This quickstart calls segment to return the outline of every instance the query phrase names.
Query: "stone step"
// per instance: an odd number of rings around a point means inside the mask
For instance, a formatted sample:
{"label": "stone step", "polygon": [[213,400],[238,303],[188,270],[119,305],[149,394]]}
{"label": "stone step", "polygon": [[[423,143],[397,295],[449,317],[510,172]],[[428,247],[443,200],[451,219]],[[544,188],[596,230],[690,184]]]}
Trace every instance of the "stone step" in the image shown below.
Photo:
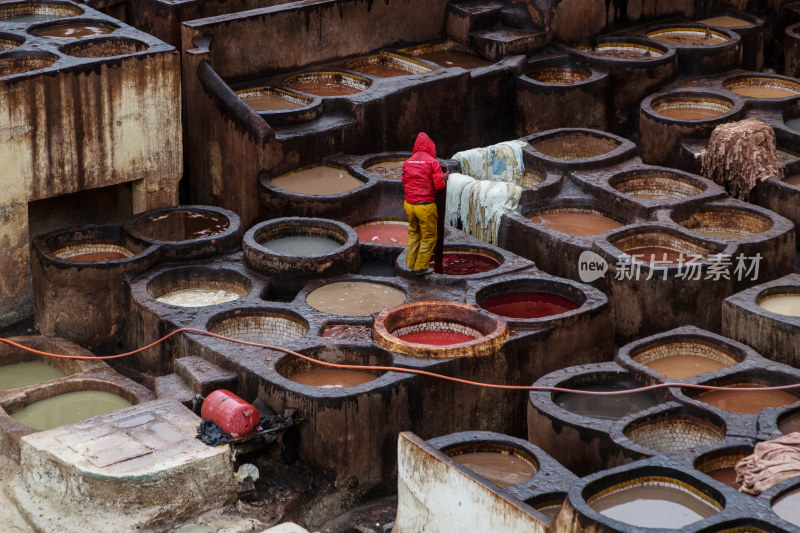
{"label": "stone step", "polygon": [[446,12],[446,26],[448,36],[465,44],[469,42],[469,33],[494,26],[500,22],[501,11],[505,6],[505,2],[494,0],[475,0],[466,2],[448,4]]}
{"label": "stone step", "polygon": [[168,375],[156,377],[154,386],[157,399],[171,399],[181,403],[185,406],[191,408],[193,399],[195,394],[181,377],[174,373]]}
{"label": "stone step", "polygon": [[237,375],[199,357],[192,356],[177,359],[174,364],[175,372],[189,387],[193,393],[205,396],[218,389],[227,389],[235,392],[237,381]]}
{"label": "stone step", "polygon": [[546,35],[543,31],[518,29],[500,25],[491,28],[478,31],[470,34],[470,44],[480,54],[495,61],[499,60],[506,56],[513,55],[526,55],[534,52],[546,46]]}

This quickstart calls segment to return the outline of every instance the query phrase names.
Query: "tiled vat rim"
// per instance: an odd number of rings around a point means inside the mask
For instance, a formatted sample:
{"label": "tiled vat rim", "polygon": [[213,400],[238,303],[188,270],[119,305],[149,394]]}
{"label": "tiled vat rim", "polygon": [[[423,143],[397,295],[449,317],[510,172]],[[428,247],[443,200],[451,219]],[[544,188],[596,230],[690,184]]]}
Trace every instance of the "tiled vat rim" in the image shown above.
{"label": "tiled vat rim", "polygon": [[673,488],[684,492],[706,503],[719,511],[723,510],[722,504],[686,482],[674,478],[663,476],[644,476],[628,481],[624,481],[596,493],[586,499],[586,503],[590,504],[601,497],[618,492],[625,489],[646,486],[652,486]]}
{"label": "tiled vat rim", "polygon": [[733,89],[748,87],[761,87],[776,88],[791,91],[800,95],[800,83],[790,80],[781,78],[766,76],[736,76],[723,82],[723,88],[730,90]]}
{"label": "tiled vat rim", "polygon": [[[651,105],[654,111],[658,113],[673,109],[702,109],[716,111],[722,114],[729,112],[734,108],[734,104],[721,99],[716,99],[708,97],[694,96],[686,94],[678,94],[672,95],[668,93],[666,95],[653,100]],[[717,116],[702,120],[709,120],[716,119]],[[688,120],[686,119],[672,119],[675,120]]]}
{"label": "tiled vat rim", "polygon": [[270,313],[255,314],[223,318],[209,329],[210,332],[249,342],[269,344],[287,344],[306,335],[310,327],[298,319],[290,316],[276,312]]}
{"label": "tiled vat rim", "polygon": [[533,69],[528,72],[527,77],[533,80],[541,83],[556,84],[560,85],[578,83],[587,80],[593,76],[590,70],[577,67],[563,66],[542,66]]}
{"label": "tiled vat rim", "polygon": [[290,87],[293,83],[310,79],[320,79],[362,90],[369,88],[372,83],[370,79],[361,76],[343,72],[329,71],[323,72],[314,72],[292,75],[284,80],[284,85]]}
{"label": "tiled vat rim", "polygon": [[453,51],[469,53],[476,55],[474,51],[465,45],[451,40],[447,40],[439,43],[431,43],[399,49],[397,51],[398,53],[412,56],[419,56],[431,53],[446,51]]}
{"label": "tiled vat rim", "polygon": [[[635,52],[639,53],[642,57],[633,60],[646,60],[651,58],[663,56],[665,52],[651,46],[635,43],[623,43],[616,42],[612,43],[599,43],[593,47],[589,45],[576,47],[576,50],[587,53],[596,54],[601,51],[610,50],[614,51]],[[609,56],[610,59],[626,59],[631,60],[628,58],[616,58]],[[650,56],[647,55],[649,52]]]}
{"label": "tiled vat rim", "polygon": [[537,151],[549,157],[566,160],[585,159],[596,157],[606,154],[618,148],[621,144],[616,139],[591,135],[586,133],[578,132],[565,132],[543,138],[530,141],[530,145]]}
{"label": "tiled vat rim", "polygon": [[560,205],[549,207],[542,207],[535,210],[527,215],[526,218],[542,215],[553,214],[586,214],[597,215],[609,218],[616,219],[618,215],[605,210],[605,209],[588,205],[579,205]]}
{"label": "tiled vat rim", "polygon": [[534,473],[531,477],[539,472],[540,468],[537,460],[526,453],[511,446],[489,442],[471,443],[459,444],[449,447],[444,447],[441,451],[450,458],[454,458],[460,455],[478,452],[486,452],[512,456],[521,460],[533,468]]}
{"label": "tiled vat rim", "polygon": [[68,244],[55,249],[51,252],[57,257],[65,259],[85,254],[94,253],[112,252],[119,253],[127,257],[131,257],[135,255],[132,251],[118,244],[108,243],[81,243],[77,244]]}
{"label": "tiled vat rim", "polygon": [[651,417],[634,421],[623,430],[624,435],[636,444],[663,453],[681,450],[714,443],[725,438],[725,431],[711,422],[689,415],[683,415],[667,411]]}
{"label": "tiled vat rim", "polygon": [[360,228],[378,225],[389,225],[408,226],[408,222],[406,220],[395,218],[384,218],[382,219],[377,219],[355,225],[354,228]]}
{"label": "tiled vat rim", "polygon": [[663,233],[651,230],[639,233],[636,233],[619,238],[609,239],[611,245],[622,251],[643,246],[662,246],[686,253],[707,257],[711,251],[706,247],[702,245],[694,243],[684,238],[676,236],[666,232]]}
{"label": "tiled vat rim", "polygon": [[703,229],[707,231],[719,230],[737,232],[746,235],[751,235],[765,232],[772,228],[773,224],[769,217],[745,209],[725,208],[710,208],[694,212],[687,218],[677,223],[690,230]]}
{"label": "tiled vat rim", "polygon": [[152,288],[152,293],[148,291],[151,297],[155,299],[168,295],[175,291],[193,289],[223,290],[235,293],[242,297],[248,295],[252,289],[247,287],[246,283],[229,280],[222,280],[204,279],[188,279],[172,280],[168,282],[158,283],[160,286]]}
{"label": "tiled vat rim", "polygon": [[[10,2],[0,2],[0,26],[2,26],[7,18],[37,14],[42,15],[52,15],[64,17],[71,17],[84,14],[84,10],[78,7],[67,4],[53,3],[23,3],[13,4]],[[17,22],[7,23],[10,24],[20,24]]]}
{"label": "tiled vat rim", "polygon": [[711,452],[711,457],[705,458],[701,457],[694,463],[694,469],[699,471],[705,473],[724,468],[728,468],[734,466],[744,457],[752,453],[744,450],[731,449],[733,450],[725,450],[718,452]]}
{"label": "tiled vat rim", "polygon": [[[721,44],[731,40],[726,34],[709,27],[704,28],[698,27],[687,27],[675,26],[673,27],[663,28],[648,32],[646,36],[651,38],[658,35],[685,35],[689,36],[699,34],[710,37]],[[681,45],[670,43],[663,43],[667,46],[699,46],[690,44]]]}
{"label": "tiled vat rim", "polygon": [[259,96],[265,94],[272,94],[290,102],[304,106],[310,104],[313,100],[311,97],[292,91],[280,88],[268,86],[259,87],[239,90],[235,91],[238,97],[245,99],[252,96]]}
{"label": "tiled vat rim", "polygon": [[352,69],[367,65],[385,62],[404,70],[412,74],[423,74],[435,69],[432,67],[411,58],[388,52],[382,52],[378,54],[364,58],[349,61],[346,65],[347,69]]}
{"label": "tiled vat rim", "polygon": [[631,350],[630,357],[634,362],[645,365],[661,359],[675,355],[693,355],[713,360],[728,366],[733,366],[740,362],[734,355],[720,346],[714,345],[711,341],[691,340],[675,341],[668,338],[661,341]]}
{"label": "tiled vat rim", "polygon": [[456,322],[436,321],[431,321],[404,327],[391,331],[391,334],[396,337],[412,333],[431,331],[443,331],[461,333],[472,337],[476,339],[483,337],[483,334],[479,331],[462,324]]}
{"label": "tiled vat rim", "polygon": [[644,171],[638,172],[634,171],[630,174],[624,173],[612,177],[612,181],[619,180],[612,188],[630,196],[649,195],[659,195],[672,196],[676,198],[682,198],[694,196],[705,191],[689,178],[685,176],[656,171]]}
{"label": "tiled vat rim", "polygon": [[12,49],[21,45],[22,43],[19,41],[7,39],[0,39],[0,51],[4,51],[7,50]]}

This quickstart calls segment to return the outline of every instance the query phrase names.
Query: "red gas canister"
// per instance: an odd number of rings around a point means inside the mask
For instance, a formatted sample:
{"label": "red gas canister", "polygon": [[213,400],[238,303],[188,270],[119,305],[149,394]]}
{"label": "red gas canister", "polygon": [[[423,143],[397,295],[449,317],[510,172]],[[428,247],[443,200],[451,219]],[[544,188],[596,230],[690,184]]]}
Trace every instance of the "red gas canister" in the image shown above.
{"label": "red gas canister", "polygon": [[202,418],[212,421],[226,432],[234,436],[245,436],[255,431],[260,421],[259,413],[255,407],[228,390],[220,389],[208,395],[203,403],[201,410]]}

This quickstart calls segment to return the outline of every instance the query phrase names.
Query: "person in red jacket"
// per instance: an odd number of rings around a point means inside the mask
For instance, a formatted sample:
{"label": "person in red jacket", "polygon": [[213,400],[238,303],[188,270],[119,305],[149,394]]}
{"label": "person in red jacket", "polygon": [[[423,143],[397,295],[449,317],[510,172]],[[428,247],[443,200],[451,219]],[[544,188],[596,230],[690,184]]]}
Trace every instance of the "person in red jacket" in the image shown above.
{"label": "person in red jacket", "polygon": [[404,189],[404,207],[409,222],[406,266],[420,276],[427,275],[434,271],[429,265],[437,239],[437,223],[438,215],[435,203],[435,191],[445,188],[449,173],[443,173],[436,156],[436,149],[433,142],[426,133],[420,132],[416,139],[411,157],[404,162],[401,179]]}

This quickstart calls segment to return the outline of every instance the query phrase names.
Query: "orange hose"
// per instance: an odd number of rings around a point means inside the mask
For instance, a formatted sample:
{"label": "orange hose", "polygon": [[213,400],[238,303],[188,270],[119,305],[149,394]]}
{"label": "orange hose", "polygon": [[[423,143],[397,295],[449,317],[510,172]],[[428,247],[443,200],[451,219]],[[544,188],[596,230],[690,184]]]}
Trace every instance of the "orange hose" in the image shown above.
{"label": "orange hose", "polygon": [[156,346],[170,338],[182,332],[198,334],[239,344],[278,351],[301,358],[307,361],[327,367],[352,370],[365,370],[372,371],[379,370],[421,375],[486,388],[513,390],[564,392],[598,396],[608,396],[629,394],[665,388],[676,387],[706,390],[726,390],[740,392],[750,392],[774,390],[786,390],[800,388],[800,383],[779,386],[757,387],[726,387],[696,384],[668,382],[617,391],[590,391],[578,390],[560,387],[493,384],[456,378],[422,370],[388,366],[355,365],[324,362],[282,347],[240,340],[194,328],[180,328],[141,348],[125,353],[106,356],[77,356],[51,353],[30,348],[6,338],[0,337],[0,341],[7,344],[26,351],[43,356],[66,359],[91,360],[106,360],[123,358],[139,353]]}

